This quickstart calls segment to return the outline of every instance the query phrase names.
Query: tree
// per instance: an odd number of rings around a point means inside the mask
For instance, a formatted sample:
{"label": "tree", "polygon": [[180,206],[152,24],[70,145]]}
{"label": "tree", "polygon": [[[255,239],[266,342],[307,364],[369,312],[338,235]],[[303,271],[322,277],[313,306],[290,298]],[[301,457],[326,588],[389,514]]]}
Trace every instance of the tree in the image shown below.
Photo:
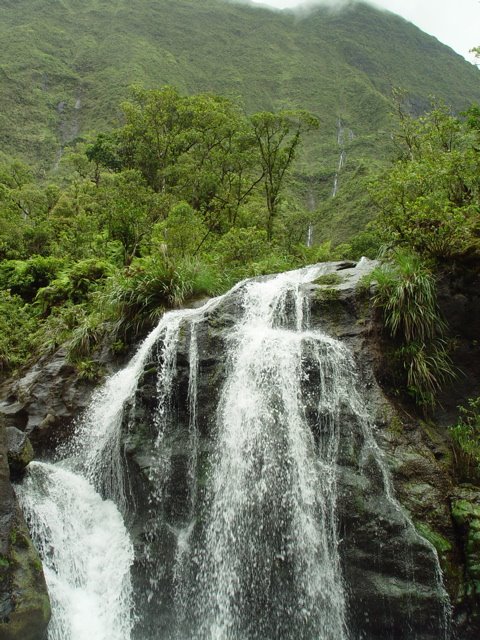
{"label": "tree", "polygon": [[159,204],[159,196],[149,189],[140,173],[134,170],[125,170],[102,181],[95,205],[102,226],[106,231],[109,239],[120,243],[122,250],[123,263],[128,266],[134,258],[139,255],[141,244],[151,232],[153,225],[161,218],[161,210]]}
{"label": "tree", "polygon": [[274,221],[278,214],[278,209],[287,173],[291,166],[300,143],[302,134],[318,127],[319,123],[317,118],[305,111],[282,111],[277,113],[265,112],[254,114],[251,118],[253,133],[257,145],[263,173],[262,177],[266,199],[267,213],[267,221],[266,225],[268,241],[272,239]]}
{"label": "tree", "polygon": [[60,193],[59,188],[54,185],[40,186],[35,183],[32,173],[27,166],[18,161],[8,161],[0,164],[0,257],[22,257],[27,254],[48,252],[51,238],[50,215],[58,200]]}
{"label": "tree", "polygon": [[128,168],[140,170],[150,187],[157,192],[164,191],[170,183],[168,172],[173,166],[182,150],[182,138],[181,133],[185,127],[182,105],[182,99],[176,89],[170,86],[166,86],[158,90],[145,90],[138,87],[132,88],[132,99],[122,105],[127,125],[120,132],[121,146],[120,151],[123,163]]}
{"label": "tree", "polygon": [[211,231],[223,232],[236,222],[239,207],[244,203],[261,179],[254,147],[254,141],[249,130],[248,122],[237,106],[228,99],[208,94],[202,94],[182,99],[183,123],[183,130],[178,132],[182,140],[182,150],[171,170],[173,191],[177,197],[187,202],[196,210],[202,213],[205,223]]}
{"label": "tree", "polygon": [[87,146],[85,153],[87,158],[94,166],[94,173],[93,180],[98,187],[100,179],[101,167],[105,167],[116,172],[120,171],[122,167],[122,162],[119,156],[118,141],[116,132],[108,134],[99,134],[94,143]]}
{"label": "tree", "polygon": [[429,113],[417,119],[404,115],[399,124],[399,144],[400,156],[390,169],[378,177],[372,184],[371,193],[380,211],[377,227],[386,244],[396,246],[403,246],[429,258],[440,260],[464,259],[473,254],[479,255],[480,211],[480,154],[478,148],[478,131],[475,127],[475,107],[470,112],[470,116],[460,119],[452,115],[444,105],[436,105]]}

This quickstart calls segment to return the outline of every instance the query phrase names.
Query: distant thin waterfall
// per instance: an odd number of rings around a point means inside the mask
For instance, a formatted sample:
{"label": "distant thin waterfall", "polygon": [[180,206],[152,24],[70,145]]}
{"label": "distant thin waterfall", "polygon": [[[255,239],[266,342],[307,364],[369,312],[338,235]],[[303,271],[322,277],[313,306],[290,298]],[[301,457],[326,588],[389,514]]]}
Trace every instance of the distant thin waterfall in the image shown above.
{"label": "distant thin waterfall", "polygon": [[312,223],[309,223],[307,233],[306,246],[310,249],[313,245],[314,228]]}
{"label": "distant thin waterfall", "polygon": [[341,119],[338,119],[337,124],[337,144],[340,149],[340,154],[338,163],[334,178],[334,182],[332,192],[332,199],[338,195],[340,175],[345,166],[347,158],[347,154],[345,148],[347,143],[352,141],[355,137],[353,131],[350,129],[345,127]]}

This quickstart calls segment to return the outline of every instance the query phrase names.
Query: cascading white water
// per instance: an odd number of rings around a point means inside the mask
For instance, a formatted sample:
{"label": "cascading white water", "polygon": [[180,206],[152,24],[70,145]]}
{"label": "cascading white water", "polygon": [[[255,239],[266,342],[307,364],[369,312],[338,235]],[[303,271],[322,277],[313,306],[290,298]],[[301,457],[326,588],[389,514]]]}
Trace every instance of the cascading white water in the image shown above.
{"label": "cascading white water", "polygon": [[[216,450],[211,478],[211,495],[206,529],[203,538],[190,552],[200,567],[194,592],[184,605],[196,609],[197,628],[190,633],[196,638],[219,640],[317,638],[323,640],[342,640],[345,636],[345,600],[339,560],[336,514],[336,454],[338,443],[338,422],[335,418],[341,403],[339,394],[330,389],[332,370],[341,365],[341,353],[336,342],[321,334],[304,331],[304,296],[300,294],[299,283],[311,280],[320,270],[316,269],[283,275],[265,282],[252,282],[245,287],[243,297],[244,315],[232,336],[227,378],[220,400],[217,419]],[[323,395],[331,403],[325,423],[321,446],[317,446],[305,416],[302,398],[303,366],[307,351],[322,374]],[[292,326],[288,328],[288,308],[293,305],[295,318]]]}
{"label": "cascading white water", "polygon": [[[348,627],[348,600],[341,567],[338,525],[338,454],[346,416],[353,416],[362,436],[362,455],[367,466],[373,458],[381,471],[385,499],[401,512],[393,495],[387,469],[373,434],[371,420],[357,386],[353,356],[343,344],[310,325],[309,298],[303,286],[322,274],[324,267],[315,267],[238,285],[235,294],[242,302],[226,345],[226,368],[212,433],[207,436],[212,447],[201,492],[198,485],[202,452],[199,398],[201,347],[199,329],[222,299],[212,300],[201,309],[176,311],[165,315],[126,368],[112,377],[96,395],[79,428],[67,459],[56,465],[35,464],[18,492],[44,562],[55,613],[48,640],[130,640],[133,623],[129,568],[132,561],[132,547],[117,508],[97,494],[113,499],[124,514],[130,497],[122,443],[126,406],[134,407],[136,389],[148,360],[157,362],[156,408],[153,420],[156,462],[151,468],[150,523],[163,517],[162,506],[171,491],[173,434],[179,427],[175,399],[180,349],[188,361],[188,385],[183,402],[186,415],[182,440],[187,490],[181,516],[152,532],[145,549],[148,588],[141,598],[154,602],[166,582],[154,542],[167,533],[177,541],[172,560],[170,584],[174,614],[160,637],[155,629],[138,640],[278,640],[349,640],[357,635]],[[82,624],[83,611],[88,611],[88,624]]]}
{"label": "cascading white water", "polygon": [[133,560],[133,550],[121,516],[113,501],[103,501],[86,479],[57,465],[35,462],[30,465],[27,477],[16,490],[34,541],[43,561],[45,575],[52,605],[52,618],[48,631],[48,640],[129,640],[132,625],[130,567]]}
{"label": "cascading white water", "polygon": [[127,487],[120,433],[126,405],[132,400],[146,360],[158,339],[163,337],[163,366],[158,385],[159,399],[157,422],[160,441],[162,430],[162,415],[168,403],[175,366],[175,349],[181,322],[185,317],[201,314],[219,302],[215,299],[208,302],[201,311],[188,310],[166,314],[140,347],[128,365],[113,376],[95,393],[89,408],[78,424],[72,442],[61,448],[57,464],[32,463],[22,484],[16,488],[19,501],[29,525],[32,537],[42,559],[53,612],[48,631],[48,640],[130,640],[134,619],[130,570],[133,559],[133,548],[121,514],[127,511]]}
{"label": "cascading white water", "polygon": [[126,511],[127,494],[120,434],[125,404],[133,395],[146,358],[162,332],[167,333],[176,320],[174,316],[160,323],[144,342],[127,367],[112,376],[94,396],[88,410],[78,424],[74,438],[61,452],[64,459],[56,464],[37,463],[30,465],[27,477],[17,490],[18,496],[44,564],[47,584],[52,603],[53,614],[48,633],[49,640],[129,640],[134,620],[130,568],[133,561],[133,548],[120,513]]}
{"label": "cascading white water", "polygon": [[[179,323],[174,313],[170,315],[149,335],[127,367],[112,376],[94,396],[89,409],[79,423],[73,442],[62,452],[67,458],[56,464],[32,463],[24,482],[16,488],[19,499],[44,564],[47,584],[52,604],[53,616],[47,633],[50,640],[129,640],[134,620],[130,568],[133,561],[133,548],[119,509],[125,512],[127,496],[120,433],[125,404],[133,396],[145,360],[161,333],[167,334]],[[99,492],[111,499],[103,500]]]}

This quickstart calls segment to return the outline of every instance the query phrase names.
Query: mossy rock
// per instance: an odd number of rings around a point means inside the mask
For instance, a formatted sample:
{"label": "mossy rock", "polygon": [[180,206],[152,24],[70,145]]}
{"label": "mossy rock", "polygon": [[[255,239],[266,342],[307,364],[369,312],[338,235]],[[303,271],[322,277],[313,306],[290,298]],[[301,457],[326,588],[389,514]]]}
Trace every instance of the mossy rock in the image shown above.
{"label": "mossy rock", "polygon": [[452,550],[452,543],[446,538],[434,530],[426,523],[416,522],[415,526],[419,534],[433,545],[437,551],[440,557]]}
{"label": "mossy rock", "polygon": [[14,478],[18,478],[23,475],[27,466],[34,459],[34,451],[31,442],[25,434],[19,430],[13,427],[6,427],[6,437],[8,452],[8,463],[10,468],[11,476]]}
{"label": "mossy rock", "polygon": [[10,534],[10,552],[8,557],[2,557],[4,568],[9,568],[11,573],[10,582],[10,587],[12,607],[8,617],[0,621],[0,640],[44,640],[51,613],[50,602],[43,572],[42,564],[38,554],[32,543],[22,516],[18,513],[15,524]]}
{"label": "mossy rock", "polygon": [[326,302],[338,300],[340,296],[339,290],[334,287],[325,287],[316,291],[315,296],[318,301],[322,302]]}
{"label": "mossy rock", "polygon": [[323,274],[313,281],[313,284],[320,285],[338,285],[342,283],[345,279],[337,273],[330,273],[328,274]]}
{"label": "mossy rock", "polygon": [[480,601],[480,488],[468,487],[462,487],[453,500],[451,506],[452,515],[453,519],[460,531],[463,542],[463,548],[466,560],[467,594],[479,603]]}

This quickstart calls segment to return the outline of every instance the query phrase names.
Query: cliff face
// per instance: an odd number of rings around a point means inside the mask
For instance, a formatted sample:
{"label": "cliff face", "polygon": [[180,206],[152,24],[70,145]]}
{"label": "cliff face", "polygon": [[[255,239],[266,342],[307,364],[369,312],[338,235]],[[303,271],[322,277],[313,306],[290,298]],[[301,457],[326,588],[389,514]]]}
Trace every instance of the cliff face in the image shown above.
{"label": "cliff face", "polygon": [[[295,393],[301,400],[302,416],[321,455],[327,455],[323,442],[335,447],[336,484],[331,490],[319,485],[315,492],[334,508],[338,531],[339,571],[342,576],[347,627],[369,640],[384,638],[430,640],[448,637],[448,608],[439,576],[438,556],[454,613],[454,626],[462,640],[478,638],[478,573],[479,489],[455,476],[453,455],[440,414],[435,423],[414,419],[378,386],[389,366],[371,302],[371,291],[361,286],[361,276],[372,267],[367,264],[331,263],[316,281],[302,284],[285,296],[273,328],[287,341],[297,334],[299,313],[305,325]],[[214,507],[210,493],[219,458],[219,412],[223,411],[225,387],[232,374],[232,350],[240,317],[245,316],[245,285],[229,294],[205,313],[181,319],[175,327],[175,340],[166,330],[146,359],[135,393],[125,409],[121,436],[126,467],[127,519],[135,547],[134,578],[138,619],[134,637],[143,640],[170,636],[179,623],[174,618],[179,602],[183,602],[182,630],[197,623],[198,588],[209,590],[200,580],[204,559],[198,551],[209,537]],[[1,558],[14,557],[26,582],[12,597],[15,572],[11,564],[2,582],[1,612],[12,640],[41,638],[49,615],[43,578],[16,505],[3,454],[2,469]],[[265,455],[256,457],[252,478],[261,478],[268,461],[284,460],[262,508],[239,519],[275,532],[278,520],[287,521],[294,505],[285,485],[289,456],[285,454],[286,440],[279,439]],[[53,418],[47,440],[44,420],[55,411],[36,402],[32,387],[24,386],[21,411],[11,411],[15,399],[10,388],[4,408],[8,419],[21,415],[24,429],[29,424],[32,438],[47,453],[57,439]],[[298,605],[286,601],[277,584],[295,585],[295,559],[275,556],[269,569],[269,601],[255,602],[255,579],[242,589],[250,611],[262,610],[276,599],[292,611],[290,618],[296,620]],[[268,416],[264,429],[273,439],[290,429],[285,416],[285,401],[274,378]],[[69,369],[58,366],[49,384],[39,375],[35,379],[46,388],[66,389],[59,405],[69,405],[69,415],[75,415],[74,397],[85,398],[84,390],[77,397]],[[265,364],[259,384],[278,370],[276,357],[287,347],[271,351],[271,368]],[[267,638],[272,629],[250,628],[248,620],[236,616],[254,639],[261,631]],[[18,476],[27,460],[20,463],[20,453],[10,456],[11,467]],[[257,539],[267,557],[278,540]],[[14,624],[14,600],[24,627],[19,632]],[[257,489],[258,483],[252,482],[244,509]],[[327,336],[320,348],[310,334]],[[477,339],[468,335],[460,351],[469,352],[468,342]],[[309,311],[299,309],[298,299],[307,300]],[[286,638],[291,620],[280,621]],[[19,434],[10,430],[11,442],[19,444]],[[266,567],[257,558],[259,577]],[[22,535],[11,537],[12,527]],[[460,396],[460,386],[450,393]],[[238,553],[249,551],[240,545]]]}
{"label": "cliff face", "polygon": [[[436,459],[428,432],[405,422],[379,387],[374,376],[380,361],[369,291],[359,288],[359,273],[352,264],[332,264],[327,275],[316,284],[301,285],[310,302],[310,330],[325,332],[348,346],[357,375],[352,380],[352,394],[359,393],[365,400],[364,410],[377,426],[373,434],[380,448],[371,440],[365,421],[354,405],[343,404],[337,417],[340,432],[338,446],[338,513],[341,566],[347,593],[347,626],[359,635],[370,639],[410,637],[411,632],[423,639],[449,636],[444,624],[447,615],[434,548],[440,553],[454,603],[464,587],[459,539],[451,518],[452,481],[445,463]],[[146,364],[132,405],[124,423],[124,439],[127,453],[130,485],[135,507],[134,526],[137,562],[135,572],[138,592],[152,589],[151,610],[139,601],[140,618],[137,637],[152,638],[159,628],[168,636],[175,604],[178,569],[178,531],[187,531],[189,523],[196,522],[188,533],[188,548],[195,548],[204,535],[209,507],[208,493],[218,427],[218,413],[229,365],[228,355],[235,325],[242,313],[242,289],[227,298],[200,322],[183,324],[180,330],[175,359],[175,372],[169,381],[171,398],[160,410],[168,417],[159,450],[158,381],[168,363],[162,342]],[[318,378],[313,355],[307,348],[303,356],[303,396],[305,414],[318,443],[323,437],[316,390],[324,383]],[[197,345],[196,414],[199,436],[196,476],[192,486],[191,450],[192,342]],[[286,304],[287,327],[294,325],[295,305],[293,300]],[[393,497],[394,489],[387,477],[391,471],[405,511]],[[164,569],[154,587],[148,578],[159,565]],[[196,490],[198,503],[192,520],[191,499]],[[198,567],[188,566],[194,580]]]}
{"label": "cliff face", "polygon": [[0,602],[0,637],[5,640],[43,640],[50,617],[50,604],[40,559],[31,541],[27,527],[17,502],[10,480],[9,461],[13,472],[18,474],[23,465],[29,462],[29,447],[21,433],[8,430],[0,423]]}

